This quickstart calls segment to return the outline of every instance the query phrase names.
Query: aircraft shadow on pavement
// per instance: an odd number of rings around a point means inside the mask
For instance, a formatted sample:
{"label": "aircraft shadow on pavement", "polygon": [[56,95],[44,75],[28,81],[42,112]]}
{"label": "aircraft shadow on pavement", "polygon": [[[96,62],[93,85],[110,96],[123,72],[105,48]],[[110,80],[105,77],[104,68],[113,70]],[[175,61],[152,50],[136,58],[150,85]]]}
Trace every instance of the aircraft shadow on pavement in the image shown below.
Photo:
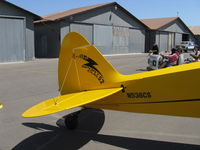
{"label": "aircraft shadow on pavement", "polygon": [[59,127],[54,126],[41,123],[23,123],[24,126],[30,127],[42,131],[31,136],[21,142],[15,146],[12,150],[51,150],[75,150],[79,149],[92,140],[96,142],[103,143],[115,146],[121,148],[133,150],[133,149],[140,150],[147,150],[145,149],[152,150],[156,149],[169,150],[173,149],[180,150],[195,150],[200,149],[200,146],[196,145],[185,144],[166,142],[149,140],[143,139],[139,139],[127,137],[114,136],[108,135],[98,134],[104,124],[105,118],[104,112],[101,110],[93,109],[89,109],[80,114],[80,122],[79,126],[76,130],[72,131],[65,129],[62,125],[62,119],[58,120]]}

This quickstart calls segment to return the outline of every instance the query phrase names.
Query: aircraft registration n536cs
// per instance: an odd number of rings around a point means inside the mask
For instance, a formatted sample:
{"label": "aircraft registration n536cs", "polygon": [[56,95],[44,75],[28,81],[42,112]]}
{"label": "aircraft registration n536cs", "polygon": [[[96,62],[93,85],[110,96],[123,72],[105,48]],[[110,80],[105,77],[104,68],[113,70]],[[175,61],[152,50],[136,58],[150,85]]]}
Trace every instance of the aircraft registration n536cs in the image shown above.
{"label": "aircraft registration n536cs", "polygon": [[[173,67],[130,75],[123,75],[116,71],[113,67],[102,55],[95,46],[90,44],[83,36],[75,32],[71,32],[65,36],[61,47],[58,66],[58,75],[59,89],[61,96],[50,99],[42,102],[25,111],[22,115],[24,117],[36,117],[50,114],[76,107],[91,108],[97,108],[115,110],[139,113],[145,113],[166,115],[192,117],[200,117],[200,94],[199,90],[200,76],[200,62],[191,63]],[[65,119],[66,126],[70,129],[74,129],[77,125],[78,114],[85,109],[73,113]]]}

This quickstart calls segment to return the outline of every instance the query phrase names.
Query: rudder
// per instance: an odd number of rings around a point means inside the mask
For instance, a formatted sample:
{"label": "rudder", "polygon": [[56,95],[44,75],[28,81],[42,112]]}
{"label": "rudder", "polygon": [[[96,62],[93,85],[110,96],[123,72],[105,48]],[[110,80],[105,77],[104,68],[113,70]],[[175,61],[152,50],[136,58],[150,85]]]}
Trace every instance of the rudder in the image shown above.
{"label": "rudder", "polygon": [[112,87],[115,87],[115,84],[120,75],[113,67],[102,55],[95,46],[91,45],[90,42],[85,39],[81,34],[74,32],[70,32],[70,33],[66,35],[63,41],[60,52],[58,68],[58,73],[59,87],[61,95],[76,92],[90,90],[105,88],[110,88],[112,82]]}

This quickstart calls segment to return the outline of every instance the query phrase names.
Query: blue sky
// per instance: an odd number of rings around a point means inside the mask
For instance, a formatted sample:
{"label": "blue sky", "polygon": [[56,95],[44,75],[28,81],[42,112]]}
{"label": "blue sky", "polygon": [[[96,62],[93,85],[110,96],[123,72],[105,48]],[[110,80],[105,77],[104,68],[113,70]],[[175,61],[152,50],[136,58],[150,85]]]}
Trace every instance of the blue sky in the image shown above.
{"label": "blue sky", "polygon": [[[184,21],[186,25],[191,26],[196,26],[196,25],[200,26],[200,0],[116,0],[116,2],[120,4],[123,7],[130,12],[136,17],[139,19],[155,18],[170,17],[175,17],[178,15]],[[42,16],[65,10],[91,5],[103,3],[112,2],[114,2],[110,0],[8,0],[8,1],[17,5],[38,15]]]}

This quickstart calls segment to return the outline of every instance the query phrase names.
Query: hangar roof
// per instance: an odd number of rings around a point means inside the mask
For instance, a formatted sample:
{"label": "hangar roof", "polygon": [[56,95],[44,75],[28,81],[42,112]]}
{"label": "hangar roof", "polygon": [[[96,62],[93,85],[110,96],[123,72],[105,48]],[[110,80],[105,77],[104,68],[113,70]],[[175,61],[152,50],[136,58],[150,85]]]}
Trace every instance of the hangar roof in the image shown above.
{"label": "hangar roof", "polygon": [[185,26],[185,27],[190,33],[191,34],[194,36],[193,32],[189,29],[187,25],[178,17],[171,17],[167,18],[162,18],[146,19],[142,19],[141,22],[142,22],[152,30],[158,30],[162,28],[163,27],[164,27],[177,20],[177,21],[181,22],[182,25]]}
{"label": "hangar roof", "polygon": [[52,21],[55,21],[63,18],[68,17],[72,15],[73,15],[85,12],[89,10],[91,10],[101,7],[113,4],[114,3],[103,3],[105,4],[101,4],[89,6],[78,8],[68,10],[52,14],[45,16],[43,16],[43,19],[38,22]]}
{"label": "hangar roof", "polygon": [[151,29],[155,30],[159,29],[164,26],[178,19],[178,17],[172,17],[168,18],[161,18],[147,19],[142,19],[141,21],[145,24]]}
{"label": "hangar roof", "polygon": [[68,17],[79,14],[93,10],[95,10],[95,9],[107,6],[112,6],[112,5],[116,6],[124,11],[126,14],[135,19],[139,22],[145,27],[148,28],[147,26],[134,16],[124,8],[121,6],[116,2],[109,2],[111,3],[106,3],[94,5],[83,7],[72,9],[56,13],[45,16],[43,16],[43,19],[33,22],[36,23],[52,21],[55,21],[60,20],[66,17]]}
{"label": "hangar roof", "polygon": [[200,35],[200,26],[192,26],[190,27],[189,27],[191,31],[192,31],[194,35]]}

